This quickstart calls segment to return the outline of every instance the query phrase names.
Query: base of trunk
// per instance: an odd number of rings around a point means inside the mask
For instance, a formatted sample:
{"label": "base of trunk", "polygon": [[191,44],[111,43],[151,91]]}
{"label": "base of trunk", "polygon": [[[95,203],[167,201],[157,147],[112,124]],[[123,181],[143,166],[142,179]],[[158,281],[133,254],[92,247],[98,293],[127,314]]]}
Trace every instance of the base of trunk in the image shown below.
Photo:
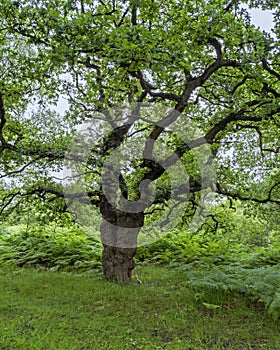
{"label": "base of trunk", "polygon": [[135,266],[134,257],[136,253],[136,248],[122,248],[103,245],[102,260],[102,266],[104,275],[107,280],[114,281],[121,284],[126,284],[132,281],[132,271]]}
{"label": "base of trunk", "polygon": [[112,208],[112,206],[106,201],[101,207],[101,211],[103,218],[100,228],[101,234],[101,240],[103,245],[102,262],[102,266],[104,275],[107,280],[114,281],[118,283],[129,283],[132,279],[132,271],[135,266],[134,257],[136,253],[138,235],[144,222],[144,212],[136,213],[126,213]]}

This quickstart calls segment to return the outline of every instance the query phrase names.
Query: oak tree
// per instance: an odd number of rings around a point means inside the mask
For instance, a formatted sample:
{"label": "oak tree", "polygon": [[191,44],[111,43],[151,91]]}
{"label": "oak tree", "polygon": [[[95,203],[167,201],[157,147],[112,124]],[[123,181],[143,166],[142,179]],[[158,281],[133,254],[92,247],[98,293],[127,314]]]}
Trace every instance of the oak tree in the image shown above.
{"label": "oak tree", "polygon": [[[211,191],[219,195],[279,207],[279,121],[280,104],[279,67],[279,14],[276,2],[247,1],[247,5],[274,10],[275,20],[274,33],[265,33],[253,25],[243,2],[218,0],[191,1],[173,0],[114,0],[110,1],[94,0],[3,0],[0,5],[0,60],[0,131],[1,177],[4,181],[1,190],[1,216],[13,210],[22,210],[27,200],[41,202],[55,212],[70,211],[77,203],[97,207],[102,218],[101,239],[104,247],[102,259],[104,275],[108,279],[127,284],[131,279],[138,235],[145,225],[163,215],[162,225],[172,217],[173,209],[187,203],[183,217],[187,220],[204,208],[200,198],[205,186],[205,176],[197,160],[201,154],[205,155],[205,145],[210,152],[205,159],[205,170],[212,162],[216,170],[215,183],[210,183]],[[88,147],[82,143],[87,157],[81,161],[82,152],[73,153],[73,138],[77,125],[95,122],[95,135],[89,134],[84,140],[95,139]],[[83,191],[73,190],[71,182],[62,183],[54,178],[54,172],[62,169],[65,160],[75,165],[72,177],[80,180]],[[135,147],[140,149],[139,158],[125,158]],[[55,107],[63,99],[67,100],[67,110],[62,112]],[[178,175],[173,186],[171,177],[174,172]],[[120,152],[125,160],[117,158]]]}

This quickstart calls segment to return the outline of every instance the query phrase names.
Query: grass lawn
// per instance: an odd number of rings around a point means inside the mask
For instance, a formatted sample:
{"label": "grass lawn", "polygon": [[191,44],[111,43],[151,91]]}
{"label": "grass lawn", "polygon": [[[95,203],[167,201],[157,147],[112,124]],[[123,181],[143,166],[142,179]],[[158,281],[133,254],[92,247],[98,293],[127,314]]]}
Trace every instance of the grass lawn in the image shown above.
{"label": "grass lawn", "polygon": [[232,297],[220,307],[210,308],[196,301],[195,294],[184,286],[184,275],[179,270],[173,270],[163,267],[148,266],[137,268],[136,272],[144,283],[121,286],[104,281],[99,273],[73,274],[27,269],[0,269],[0,350],[18,349],[23,350],[63,350],[142,349],[151,350],[155,349],[214,350],[224,349],[241,350],[251,349],[280,350],[280,322],[274,322],[269,319],[265,309],[260,304],[252,304],[245,298]]}

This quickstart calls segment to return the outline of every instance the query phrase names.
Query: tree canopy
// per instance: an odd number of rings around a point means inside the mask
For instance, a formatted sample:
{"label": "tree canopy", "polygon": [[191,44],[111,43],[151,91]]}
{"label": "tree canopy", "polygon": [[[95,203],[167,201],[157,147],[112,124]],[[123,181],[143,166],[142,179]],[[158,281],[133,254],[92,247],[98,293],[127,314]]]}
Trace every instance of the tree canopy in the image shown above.
{"label": "tree canopy", "polygon": [[[20,213],[32,201],[56,213],[70,211],[79,203],[98,207],[103,217],[101,231],[105,252],[104,258],[122,265],[123,256],[130,256],[126,268],[131,271],[135,245],[140,228],[158,218],[160,214],[166,215],[168,204],[187,203],[182,216],[186,222],[203,210],[201,195],[206,183],[219,196],[248,201],[279,208],[279,114],[280,110],[279,11],[276,2],[211,0],[207,1],[158,0],[104,1],[76,0],[19,1],[3,0],[0,5],[1,20],[0,25],[1,64],[0,97],[0,176],[4,180],[1,186],[1,215],[9,214],[14,209]],[[266,33],[252,25],[247,6],[274,10],[274,33]],[[84,123],[93,123],[90,145],[79,143],[88,156],[81,161],[82,152],[72,147],[77,127]],[[71,184],[55,179],[54,172],[62,170],[65,159],[74,165],[73,178],[79,179],[82,192],[71,189]],[[153,189],[154,195],[137,211],[127,213],[119,206],[121,198],[131,207]],[[135,230],[133,242],[122,236],[119,242],[109,225],[124,228],[126,233]],[[125,155],[136,152],[138,148],[139,158],[129,159],[117,166],[118,157],[108,163],[115,151]],[[130,274],[115,276],[106,267],[107,277],[121,281],[130,280]],[[215,170],[211,184],[204,180],[209,166]],[[170,172],[178,174],[173,187],[169,168],[177,163],[181,166]],[[58,110],[62,98],[68,102],[65,112]],[[203,173],[198,160],[202,154],[205,168]],[[111,200],[109,190],[115,188],[117,195]]]}

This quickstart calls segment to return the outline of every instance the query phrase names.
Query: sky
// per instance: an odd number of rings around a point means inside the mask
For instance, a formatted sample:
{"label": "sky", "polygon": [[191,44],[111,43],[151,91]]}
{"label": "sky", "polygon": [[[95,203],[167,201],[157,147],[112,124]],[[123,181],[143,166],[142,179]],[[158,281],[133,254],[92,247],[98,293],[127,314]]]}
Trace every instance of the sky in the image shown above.
{"label": "sky", "polygon": [[271,11],[265,11],[258,9],[252,9],[250,10],[252,22],[258,27],[258,25],[261,29],[270,32],[273,27],[273,16]]}

